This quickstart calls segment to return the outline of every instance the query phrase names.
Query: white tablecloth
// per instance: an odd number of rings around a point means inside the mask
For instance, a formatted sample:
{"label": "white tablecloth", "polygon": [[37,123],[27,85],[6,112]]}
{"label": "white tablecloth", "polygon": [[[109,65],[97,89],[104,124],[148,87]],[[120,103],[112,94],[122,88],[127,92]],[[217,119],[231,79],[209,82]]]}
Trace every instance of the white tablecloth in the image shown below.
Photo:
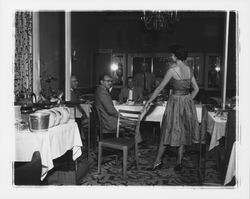
{"label": "white tablecloth", "polygon": [[221,117],[215,115],[217,114],[213,112],[208,112],[207,121],[207,132],[210,133],[211,137],[210,145],[209,146],[209,150],[213,149],[214,147],[219,145],[219,141],[224,135],[225,137],[226,126],[227,120],[225,119],[221,119]]}
{"label": "white tablecloth", "polygon": [[[144,119],[144,121],[160,122],[161,124],[162,120],[166,106],[164,105],[157,105],[155,106],[151,106]],[[126,110],[130,110],[141,111],[143,107],[143,105],[131,105],[121,104],[119,105],[115,105],[115,107],[117,110],[121,109]],[[201,122],[202,106],[200,105],[196,105],[197,115],[199,123]]]}
{"label": "white tablecloth", "polygon": [[225,179],[224,184],[225,185],[229,183],[236,174],[236,142],[234,142],[230,156],[230,157],[227,170]]}
{"label": "white tablecloth", "polygon": [[78,126],[74,120],[70,120],[68,123],[59,125],[49,129],[47,132],[39,132],[33,133],[28,130],[20,131],[16,132],[15,137],[15,141],[16,151],[14,161],[28,162],[31,161],[32,156],[35,151],[39,151],[41,155],[42,171],[41,180],[43,180],[47,174],[49,170],[54,167],[53,163],[53,159],[55,159],[61,156],[69,150],[73,149],[73,160],[77,159],[81,154],[81,148],[82,144],[79,132]]}

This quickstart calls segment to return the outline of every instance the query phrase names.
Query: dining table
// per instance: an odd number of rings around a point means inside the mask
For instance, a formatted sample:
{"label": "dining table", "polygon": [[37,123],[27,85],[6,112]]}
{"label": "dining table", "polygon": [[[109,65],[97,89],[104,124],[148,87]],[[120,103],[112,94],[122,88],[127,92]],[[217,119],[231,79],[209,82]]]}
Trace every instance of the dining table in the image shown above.
{"label": "dining table", "polygon": [[53,160],[60,157],[65,154],[68,150],[72,150],[72,159],[75,160],[82,155],[82,150],[81,152],[82,143],[79,131],[77,124],[74,119],[70,119],[67,123],[61,124],[48,129],[47,131],[40,131],[32,132],[28,129],[16,129],[15,138],[15,155],[13,161],[18,162],[27,162],[31,161],[33,153],[36,151],[39,151],[41,156],[42,171],[41,174],[41,180],[43,180],[51,169],[54,167]]}
{"label": "dining table", "polygon": [[225,112],[222,114],[218,114],[218,112],[210,111],[207,112],[207,117],[206,124],[207,128],[206,131],[210,134],[211,138],[208,149],[209,151],[219,145],[219,140],[223,137],[225,136],[226,131],[227,117],[227,113]]}

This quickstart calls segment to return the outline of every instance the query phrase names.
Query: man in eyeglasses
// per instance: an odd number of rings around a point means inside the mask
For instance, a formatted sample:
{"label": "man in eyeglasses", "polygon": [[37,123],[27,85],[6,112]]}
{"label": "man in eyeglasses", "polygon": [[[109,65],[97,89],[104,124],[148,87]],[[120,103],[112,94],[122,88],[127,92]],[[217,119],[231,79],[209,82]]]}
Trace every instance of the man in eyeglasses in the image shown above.
{"label": "man in eyeglasses", "polygon": [[129,76],[131,77],[127,77],[127,86],[123,87],[119,95],[119,102],[122,103],[129,101],[137,102],[141,102],[143,101],[143,97],[142,90],[141,88],[135,86],[135,82],[133,78],[133,77]]}
{"label": "man in eyeglasses", "polygon": [[72,75],[71,78],[71,99],[70,101],[76,106],[77,110],[81,113],[81,117],[79,118],[75,118],[75,122],[76,121],[81,132],[81,137],[83,142],[84,141],[85,143],[87,135],[87,131],[86,127],[88,124],[88,119],[87,115],[85,111],[81,106],[81,99],[80,101],[81,94],[78,90],[78,85],[79,83],[77,77],[74,75]]}
{"label": "man in eyeglasses", "polygon": [[106,75],[102,75],[99,79],[100,84],[97,89],[95,93],[95,104],[97,109],[99,113],[100,118],[99,118],[102,122],[103,127],[102,132],[105,133],[115,133],[116,131],[117,125],[118,113],[113,104],[111,96],[109,92],[109,90],[112,85],[112,78],[110,75],[104,74]]}

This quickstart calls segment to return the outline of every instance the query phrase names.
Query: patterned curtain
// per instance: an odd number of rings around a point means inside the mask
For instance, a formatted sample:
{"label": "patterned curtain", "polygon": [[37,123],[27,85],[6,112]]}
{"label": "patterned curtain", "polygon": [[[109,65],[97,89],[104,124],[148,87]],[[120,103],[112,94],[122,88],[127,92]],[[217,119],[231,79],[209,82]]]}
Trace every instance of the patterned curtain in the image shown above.
{"label": "patterned curtain", "polygon": [[24,93],[28,93],[32,92],[33,73],[33,69],[32,42],[32,12],[16,12],[15,15],[15,54],[14,77],[15,80],[14,83],[15,88],[14,89],[16,100]]}

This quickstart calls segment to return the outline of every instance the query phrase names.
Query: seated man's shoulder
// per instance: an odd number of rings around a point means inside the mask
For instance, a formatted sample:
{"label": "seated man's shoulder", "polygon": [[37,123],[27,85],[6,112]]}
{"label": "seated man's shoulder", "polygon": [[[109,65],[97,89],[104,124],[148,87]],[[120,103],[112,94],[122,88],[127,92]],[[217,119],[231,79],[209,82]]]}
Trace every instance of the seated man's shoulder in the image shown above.
{"label": "seated man's shoulder", "polygon": [[103,95],[103,91],[104,92],[102,88],[98,87],[95,92],[95,98],[101,98],[101,95]]}
{"label": "seated man's shoulder", "polygon": [[73,91],[71,91],[71,101],[73,102],[78,101],[78,98],[75,92]]}
{"label": "seated man's shoulder", "polygon": [[99,86],[98,86],[96,90],[96,93],[101,93],[105,92],[105,89],[103,87]]}

